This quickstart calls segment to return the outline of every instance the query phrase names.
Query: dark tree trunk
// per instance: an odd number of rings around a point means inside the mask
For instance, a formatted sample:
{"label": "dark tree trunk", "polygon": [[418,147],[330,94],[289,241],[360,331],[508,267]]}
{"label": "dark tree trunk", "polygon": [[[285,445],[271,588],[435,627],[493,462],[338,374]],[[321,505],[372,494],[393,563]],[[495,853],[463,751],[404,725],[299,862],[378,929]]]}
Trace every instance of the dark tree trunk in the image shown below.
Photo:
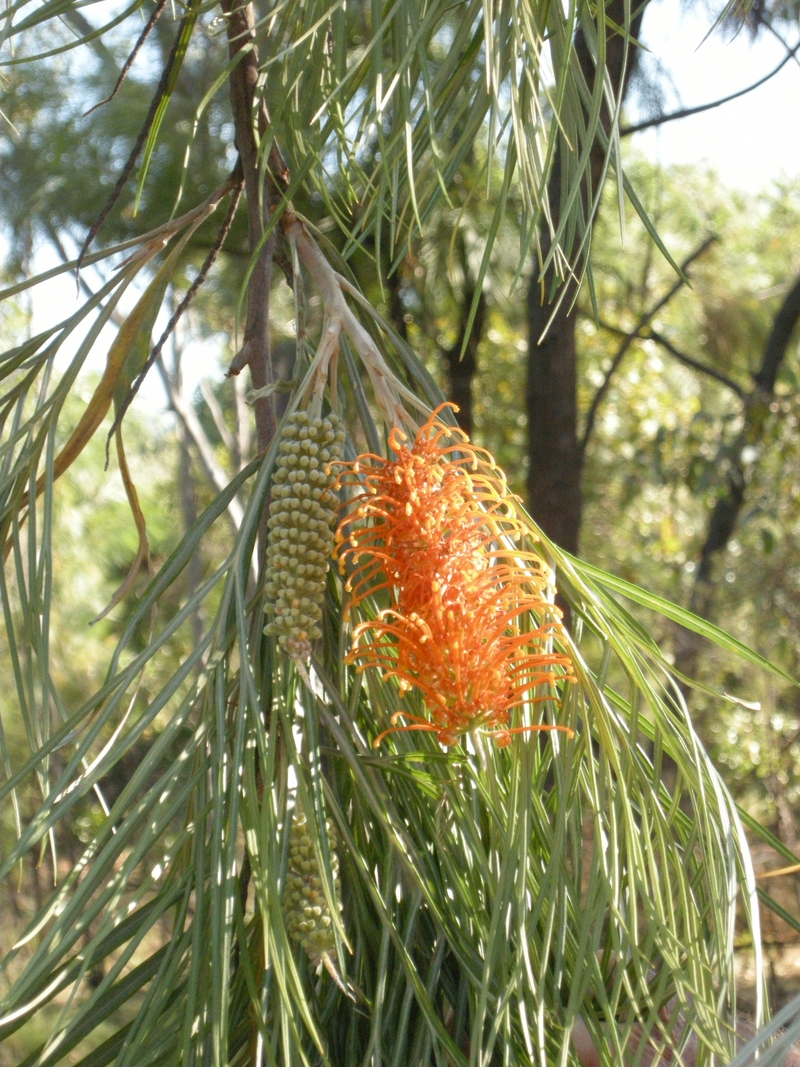
{"label": "dark tree trunk", "polygon": [[[741,458],[743,449],[758,443],[763,436],[766,421],[777,378],[792,336],[800,317],[800,278],[787,295],[776,316],[765,347],[761,365],[754,377],[754,389],[745,399],[744,424],[727,475],[725,488],[715,504],[710,517],[705,541],[701,550],[690,606],[693,612],[702,617],[710,617],[715,589],[714,573],[716,561],[728,545],[735,529],[745,499],[746,485],[745,466]],[[691,677],[695,675],[701,640],[693,631],[681,630],[676,645],[676,665],[681,673]]]}
{"label": "dark tree trunk", "polygon": [[471,439],[473,435],[472,381],[477,371],[477,352],[484,330],[486,315],[486,300],[483,292],[479,295],[472,327],[468,336],[466,330],[469,314],[475,294],[474,287],[469,284],[465,289],[462,312],[462,324],[458,339],[453,347],[443,352],[448,374],[448,398],[456,404],[459,410],[457,416],[459,426]]}
{"label": "dark tree trunk", "polygon": [[[458,408],[457,420],[461,429],[471,438],[474,430],[472,384],[478,368],[478,350],[485,328],[487,313],[486,297],[482,289],[476,296],[477,286],[470,267],[468,254],[463,232],[457,234],[455,247],[464,281],[462,294],[455,294],[460,301],[460,321],[458,337],[454,345],[448,349],[440,346],[440,351],[447,371],[447,396]],[[470,330],[467,329],[473,304],[475,302],[475,311]]]}
{"label": "dark tree trunk", "polygon": [[[540,283],[535,268],[528,292],[528,360],[527,395],[529,462],[527,485],[529,510],[546,534],[562,547],[577,553],[582,512],[581,479],[582,458],[577,431],[577,379],[575,329],[577,316],[569,313],[573,293],[568,292],[555,313],[547,302],[554,278],[551,270]],[[607,46],[607,70],[615,93],[626,90],[638,53],[635,47],[629,47],[625,70],[625,40],[618,34],[610,33]],[[548,190],[554,229],[558,226],[561,195],[561,154],[558,150]],[[594,81],[595,67],[583,36],[579,35],[575,43],[579,61],[588,85]],[[591,156],[590,176],[592,189],[597,190],[604,162],[604,150],[596,144]],[[624,0],[613,0],[608,9],[609,18],[619,25],[624,21]],[[642,17],[640,13],[631,24],[631,35],[638,36]],[[542,244],[546,252],[549,245],[549,230],[542,226]]]}
{"label": "dark tree trunk", "polygon": [[546,534],[560,546],[573,553],[577,553],[582,512],[581,479],[582,464],[577,429],[577,367],[574,316],[558,313],[543,340],[539,342],[550,313],[548,305],[542,305],[538,286],[532,282],[528,294],[528,328],[529,344],[527,388],[528,440],[528,468],[527,485],[529,510]]}

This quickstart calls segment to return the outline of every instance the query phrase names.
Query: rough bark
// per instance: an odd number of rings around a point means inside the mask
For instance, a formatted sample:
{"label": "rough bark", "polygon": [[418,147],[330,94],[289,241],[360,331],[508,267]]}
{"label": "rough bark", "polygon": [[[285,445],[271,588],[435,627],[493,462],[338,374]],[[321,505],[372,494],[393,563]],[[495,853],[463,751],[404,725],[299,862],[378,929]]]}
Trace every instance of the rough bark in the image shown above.
{"label": "rough bark", "polygon": [[[550,293],[553,276],[550,271],[540,283],[535,272],[529,285],[527,303],[528,325],[528,359],[527,394],[529,461],[527,484],[529,510],[546,534],[568,551],[577,552],[582,510],[581,489],[581,456],[577,430],[577,377],[575,331],[577,315],[570,312],[572,294],[568,291],[548,326],[553,310],[546,300]],[[625,92],[637,58],[637,49],[629,48],[625,67],[625,42],[622,36],[611,32],[607,44],[607,72],[615,93]],[[548,190],[553,226],[558,227],[561,196],[561,154],[558,150]],[[584,37],[579,34],[575,44],[580,65],[588,84],[594,82],[595,68]],[[592,189],[596,190],[604,163],[604,151],[596,144],[591,156],[590,175]],[[624,22],[624,0],[614,0],[607,9],[609,18],[619,25]],[[641,13],[631,22],[631,35],[638,36],[642,17]],[[542,243],[545,253],[549,246],[549,230],[542,226]],[[609,117],[606,110],[603,121],[608,125]]]}

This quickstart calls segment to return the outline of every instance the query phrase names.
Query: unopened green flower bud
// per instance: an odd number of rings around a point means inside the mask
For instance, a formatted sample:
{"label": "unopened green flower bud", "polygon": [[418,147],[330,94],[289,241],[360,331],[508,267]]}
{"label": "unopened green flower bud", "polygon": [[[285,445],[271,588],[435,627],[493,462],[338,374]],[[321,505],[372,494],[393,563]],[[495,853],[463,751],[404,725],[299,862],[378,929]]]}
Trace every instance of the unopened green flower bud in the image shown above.
{"label": "unopened green flower bud", "polygon": [[[332,927],[331,908],[323,893],[319,869],[312,843],[307,831],[307,821],[301,809],[296,805],[290,832],[289,851],[289,867],[283,899],[284,919],[288,933],[307,953],[313,966],[319,967],[327,956],[328,966],[335,964],[336,950]],[[338,899],[339,887],[337,845],[337,837],[332,823],[328,820],[327,827],[335,901],[335,906],[341,908]]]}
{"label": "unopened green flower bud", "polygon": [[282,648],[300,662],[309,659],[312,641],[321,636],[321,621],[328,564],[331,556],[338,499],[332,490],[335,474],[328,471],[328,464],[341,457],[345,435],[338,417],[332,413],[324,419],[312,419],[303,411],[292,414],[284,427],[273,479],[274,486],[272,512],[268,525],[270,534],[266,557],[265,576],[266,612],[271,617],[264,633],[277,638]]}

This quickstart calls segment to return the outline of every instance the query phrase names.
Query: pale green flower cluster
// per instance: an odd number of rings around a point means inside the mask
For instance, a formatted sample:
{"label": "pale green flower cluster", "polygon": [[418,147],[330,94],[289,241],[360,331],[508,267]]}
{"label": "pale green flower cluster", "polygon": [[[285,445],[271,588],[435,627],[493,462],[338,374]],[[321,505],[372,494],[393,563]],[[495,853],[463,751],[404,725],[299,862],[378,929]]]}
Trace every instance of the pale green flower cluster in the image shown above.
{"label": "pale green flower cluster", "polygon": [[277,637],[280,645],[297,661],[306,661],[310,655],[311,643],[321,635],[321,621],[326,579],[333,543],[338,499],[332,488],[335,477],[329,464],[341,458],[345,436],[339,417],[332,413],[324,418],[311,419],[305,411],[298,411],[291,416],[284,427],[273,480],[265,579],[266,613],[273,618],[264,630],[267,635]]}
{"label": "pale green flower cluster", "polygon": [[[324,894],[317,860],[311,839],[307,831],[307,820],[300,808],[295,808],[290,837],[288,870],[283,899],[284,918],[289,935],[306,951],[313,966],[327,962],[329,966],[337,960],[330,905]],[[328,819],[327,830],[337,907],[341,908],[338,898],[339,888],[339,861],[336,853],[337,839],[334,825]]]}

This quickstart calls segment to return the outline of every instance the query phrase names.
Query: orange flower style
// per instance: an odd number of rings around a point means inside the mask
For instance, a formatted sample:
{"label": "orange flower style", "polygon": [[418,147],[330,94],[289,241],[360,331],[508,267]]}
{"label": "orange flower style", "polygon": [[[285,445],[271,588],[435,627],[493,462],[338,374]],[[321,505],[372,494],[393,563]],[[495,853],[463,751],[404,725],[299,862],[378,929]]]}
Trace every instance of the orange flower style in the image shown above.
{"label": "orange flower style", "polygon": [[[391,603],[374,618],[355,626],[349,661],[362,670],[372,666],[399,680],[400,691],[420,690],[429,719],[398,712],[374,744],[396,730],[431,730],[445,748],[473,729],[487,731],[499,746],[506,746],[516,732],[569,728],[545,725],[509,727],[512,708],[552,698],[556,681],[574,681],[570,657],[553,649],[553,638],[564,637],[560,611],[546,596],[551,573],[536,554],[516,548],[525,531],[503,476],[489,453],[470,444],[465,434],[438,421],[438,407],[409,445],[402,431],[394,428],[389,437],[391,460],[367,454],[344,466],[338,483],[358,488],[337,533],[340,571],[351,570],[345,586],[352,595],[349,612],[380,591]],[[401,717],[411,721],[398,727]]]}

